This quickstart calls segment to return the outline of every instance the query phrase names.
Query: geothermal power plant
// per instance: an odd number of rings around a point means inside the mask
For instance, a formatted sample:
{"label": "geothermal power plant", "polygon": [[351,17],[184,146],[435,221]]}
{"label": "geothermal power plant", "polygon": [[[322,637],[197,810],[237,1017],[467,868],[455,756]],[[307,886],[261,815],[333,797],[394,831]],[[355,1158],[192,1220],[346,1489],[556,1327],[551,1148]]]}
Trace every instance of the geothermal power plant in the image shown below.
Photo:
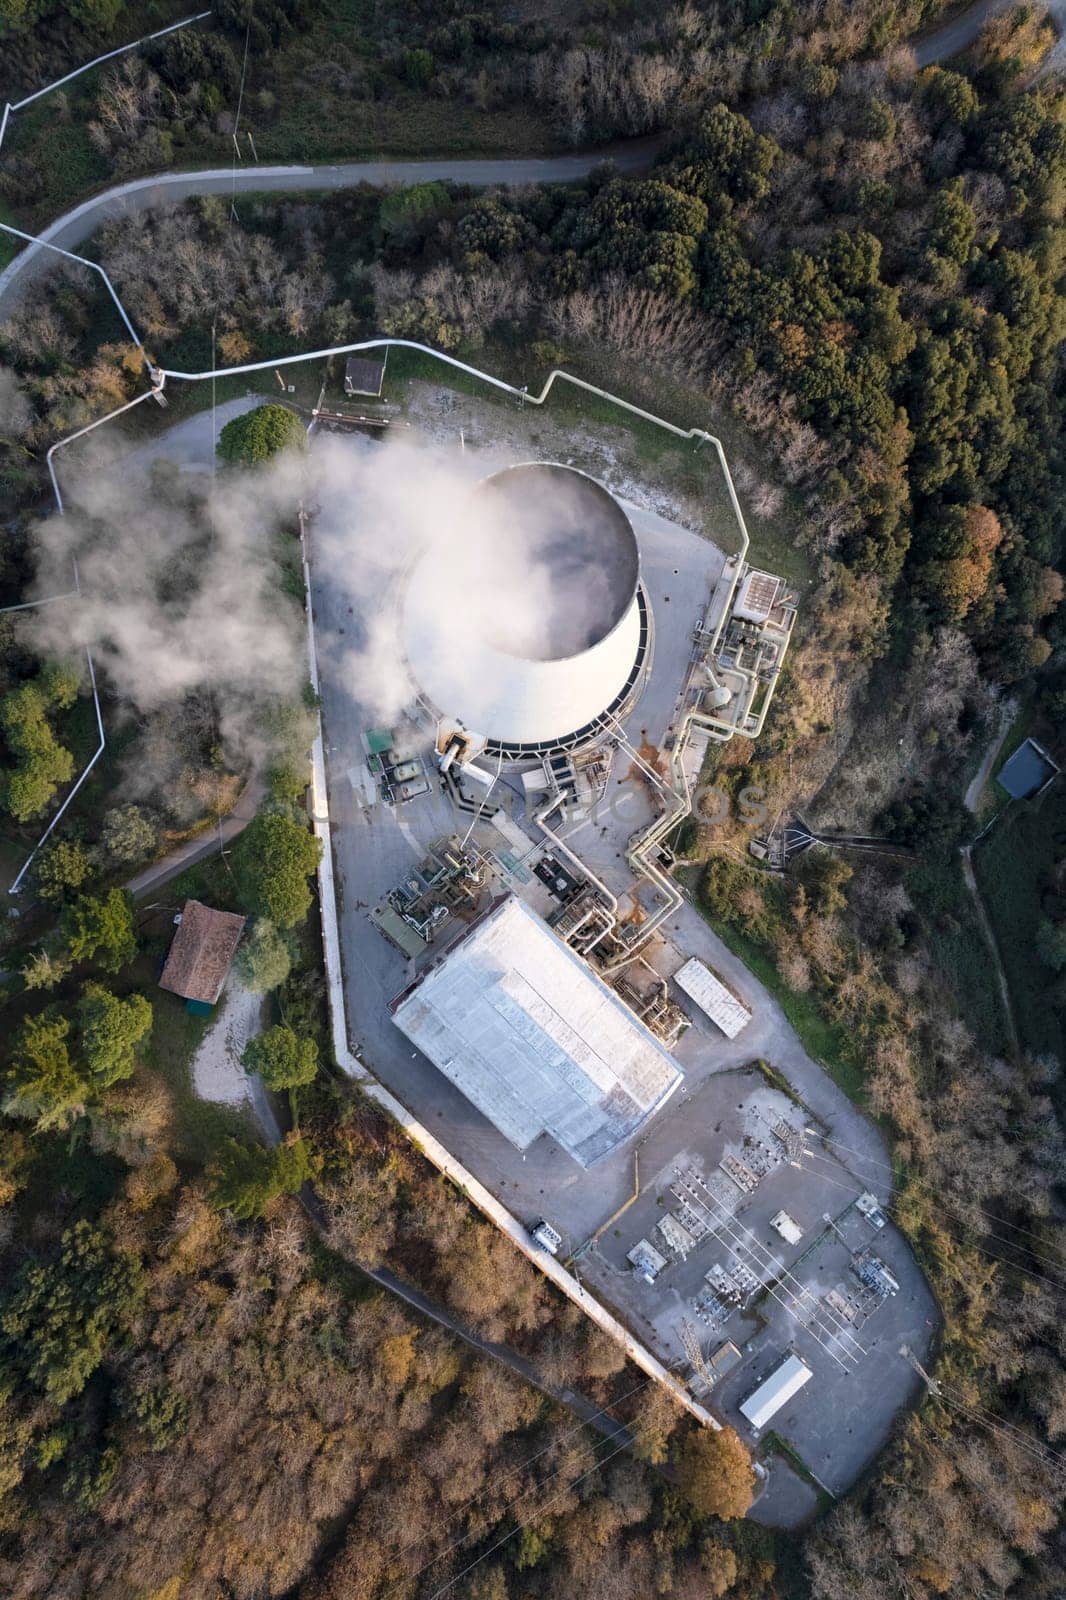
{"label": "geothermal power plant", "polygon": [[452,726],[467,744],[498,758],[517,761],[586,747],[603,736],[634,704],[650,652],[650,612],[641,584],[638,542],[625,510],[601,484],[574,468],[547,462],[512,466],[483,479],[471,493],[469,525],[455,529],[456,538],[435,542],[413,566],[403,604],[403,642],[408,665],[426,710],[444,727]]}

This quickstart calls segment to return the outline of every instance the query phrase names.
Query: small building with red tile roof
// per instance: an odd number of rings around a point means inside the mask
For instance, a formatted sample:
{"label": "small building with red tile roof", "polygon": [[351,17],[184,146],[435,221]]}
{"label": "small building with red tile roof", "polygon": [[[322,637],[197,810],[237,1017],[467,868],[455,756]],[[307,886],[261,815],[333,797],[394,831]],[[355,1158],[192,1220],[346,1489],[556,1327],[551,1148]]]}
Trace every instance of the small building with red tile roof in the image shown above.
{"label": "small building with red tile roof", "polygon": [[159,981],[160,987],[185,999],[203,1006],[212,1006],[218,1000],[247,919],[239,915],[210,908],[198,901],[190,899],[186,902]]}

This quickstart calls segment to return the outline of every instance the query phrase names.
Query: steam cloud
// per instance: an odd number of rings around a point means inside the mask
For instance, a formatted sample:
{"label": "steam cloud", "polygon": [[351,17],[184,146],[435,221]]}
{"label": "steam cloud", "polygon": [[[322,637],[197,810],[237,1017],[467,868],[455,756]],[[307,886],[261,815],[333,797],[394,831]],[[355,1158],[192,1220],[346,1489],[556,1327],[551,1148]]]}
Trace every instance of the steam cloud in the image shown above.
{"label": "steam cloud", "polygon": [[[262,758],[261,712],[268,697],[294,698],[307,680],[306,639],[295,610],[278,589],[277,530],[302,495],[311,512],[315,575],[345,623],[343,631],[318,625],[319,662],[346,683],[374,718],[393,723],[415,698],[401,640],[404,589],[414,562],[427,557],[419,587],[432,611],[436,648],[459,659],[472,632],[532,658],[571,652],[608,619],[617,598],[616,576],[566,554],[575,509],[564,497],[544,497],[521,511],[521,537],[514,537],[514,509],[472,492],[477,482],[503,462],[418,441],[319,436],[307,461],[289,457],[255,473],[220,473],[215,483],[164,464],[151,470],[97,455],[63,477],[67,515],[48,518],[37,527],[38,597],[70,588],[72,557],[77,559],[82,599],[26,614],[30,641],[40,653],[67,658],[86,645],[120,697],[151,719],[139,752],[160,782],[171,731],[161,710],[207,690],[220,711],[226,753]],[[149,774],[126,785],[146,792]]]}
{"label": "steam cloud", "polygon": [[392,724],[417,692],[406,668],[403,643],[403,613],[409,576],[418,570],[406,601],[416,626],[431,635],[437,656],[461,664],[473,636],[516,655],[538,660],[574,654],[611,626],[619,612],[619,575],[597,559],[603,552],[582,543],[580,522],[588,510],[574,503],[572,486],[564,486],[519,506],[497,495],[473,493],[478,481],[504,464],[485,453],[439,448],[393,437],[384,443],[335,437],[319,440],[312,460],[317,502],[314,529],[314,567],[352,610],[342,636],[317,634],[320,657],[376,718]]}
{"label": "steam cloud", "polygon": [[15,373],[10,369],[0,365],[0,437],[19,437],[26,431],[32,419],[32,408],[20,388]]}

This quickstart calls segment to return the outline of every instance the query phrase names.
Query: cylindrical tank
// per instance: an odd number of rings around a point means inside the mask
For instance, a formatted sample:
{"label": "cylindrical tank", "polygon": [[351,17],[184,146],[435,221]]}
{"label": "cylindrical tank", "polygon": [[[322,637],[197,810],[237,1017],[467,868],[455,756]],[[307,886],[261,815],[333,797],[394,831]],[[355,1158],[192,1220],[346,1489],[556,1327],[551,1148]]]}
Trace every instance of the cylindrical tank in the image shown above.
{"label": "cylindrical tank", "polygon": [[413,568],[405,596],[403,627],[407,660],[423,696],[439,716],[452,718],[510,758],[554,748],[575,748],[602,733],[606,715],[623,711],[635,695],[648,645],[648,611],[639,583],[639,552],[633,529],[622,507],[598,482],[576,469],[549,463],[529,463],[499,471],[478,484],[448,537],[435,541]]}

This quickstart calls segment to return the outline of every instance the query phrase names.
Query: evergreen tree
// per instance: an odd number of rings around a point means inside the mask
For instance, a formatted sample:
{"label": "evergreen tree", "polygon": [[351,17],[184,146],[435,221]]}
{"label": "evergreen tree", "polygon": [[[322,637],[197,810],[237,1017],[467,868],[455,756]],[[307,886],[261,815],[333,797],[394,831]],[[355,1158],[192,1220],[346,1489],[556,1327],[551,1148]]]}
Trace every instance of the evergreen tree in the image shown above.
{"label": "evergreen tree", "polygon": [[126,999],[119,999],[98,983],[88,983],[83,988],[78,1007],[82,1052],[94,1089],[98,1092],[133,1074],[135,1047],[151,1029],[153,1016],[151,1003],[143,996],[134,994]]}
{"label": "evergreen tree", "polygon": [[217,445],[217,455],[225,462],[240,465],[256,465],[270,459],[286,449],[303,449],[306,444],[306,431],[298,416],[284,406],[269,403],[233,419],[222,428]]}
{"label": "evergreen tree", "polygon": [[228,1137],[217,1160],[209,1172],[212,1199],[217,1209],[230,1211],[238,1218],[246,1220],[263,1215],[273,1199],[283,1193],[294,1193],[311,1177],[313,1168],[309,1144],[302,1138],[270,1150],[261,1146],[247,1147]]}
{"label": "evergreen tree", "polygon": [[137,944],[133,921],[132,902],[125,892],[117,888],[111,890],[104,896],[80,895],[62,915],[61,926],[74,961],[96,960],[107,972],[117,972],[135,957]]}
{"label": "evergreen tree", "polygon": [[318,1047],[313,1038],[299,1035],[284,1024],[269,1029],[249,1042],[243,1054],[242,1061],[247,1072],[259,1074],[267,1088],[275,1091],[304,1085],[312,1081],[317,1071]]}
{"label": "evergreen tree", "polygon": [[282,929],[294,927],[305,918],[311,904],[311,894],[307,880],[316,869],[321,853],[321,842],[304,826],[278,811],[259,814],[239,837],[231,859],[243,903],[254,914],[264,917]]}

